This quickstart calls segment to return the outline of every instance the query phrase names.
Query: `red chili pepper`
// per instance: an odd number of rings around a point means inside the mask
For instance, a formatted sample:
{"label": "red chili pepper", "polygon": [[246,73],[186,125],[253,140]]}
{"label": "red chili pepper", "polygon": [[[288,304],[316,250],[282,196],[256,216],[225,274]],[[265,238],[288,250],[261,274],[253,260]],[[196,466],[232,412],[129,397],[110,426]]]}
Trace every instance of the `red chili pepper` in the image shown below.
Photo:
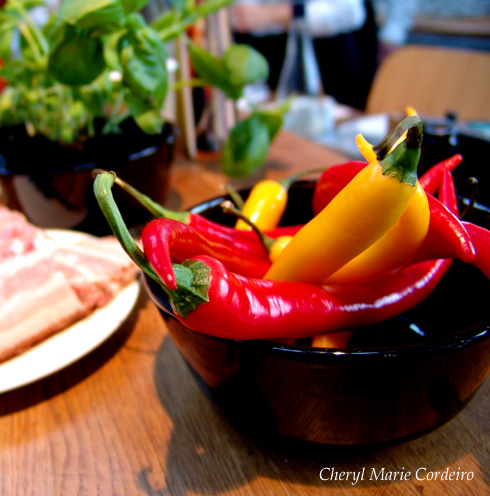
{"label": "red chili pepper", "polygon": [[426,171],[419,179],[420,184],[421,184],[425,191],[434,195],[437,191],[440,186],[441,182],[441,174],[443,171],[447,171],[451,172],[462,162],[463,158],[461,154],[456,154],[436,164]]}
{"label": "red chili pepper", "polygon": [[196,255],[209,255],[217,258],[230,270],[252,277],[262,277],[270,265],[268,259],[255,257],[243,253],[238,249],[209,240],[202,234],[195,229],[181,222],[170,219],[156,219],[149,222],[142,231],[141,239],[146,256],[157,272],[164,275],[163,281],[170,289],[175,290],[177,285],[171,262],[180,263]]}
{"label": "red chili pepper", "polygon": [[456,216],[459,217],[459,210],[457,197],[454,182],[451,171],[448,169],[443,169],[441,174],[439,190],[438,191],[438,197],[441,201],[448,209],[451,212]]}
{"label": "red chili pepper", "polygon": [[412,262],[429,260],[441,258],[450,258],[459,260],[467,263],[475,261],[475,250],[470,236],[462,223],[441,201],[429,194],[427,194],[430,210],[430,220],[428,233]]}
{"label": "red chili pepper", "polygon": [[216,223],[198,214],[191,212],[177,212],[178,216],[174,217],[172,212],[167,210],[167,214],[161,218],[182,220],[180,214],[186,214],[184,223],[198,232],[211,242],[216,243],[220,243],[234,248],[238,252],[256,257],[267,258],[267,251],[254,232],[240,231],[230,227]]}
{"label": "red chili pepper", "polygon": [[[209,239],[213,241],[222,243],[233,246],[238,250],[243,250],[248,253],[258,256],[267,256],[266,251],[257,234],[252,231],[243,231],[230,227],[216,223],[198,214],[189,211],[189,219],[187,224],[195,229]],[[269,230],[263,231],[266,235],[274,239],[284,235],[294,235],[302,226],[282,226]]]}
{"label": "red chili pepper", "polygon": [[471,223],[463,221],[464,226],[468,232],[472,241],[476,254],[472,264],[478,268],[486,277],[490,279],[490,231],[484,227]]}
{"label": "red chili pepper", "polygon": [[[261,258],[268,259],[268,254],[266,249],[256,233],[253,231],[239,231],[234,228],[219,224],[191,211],[178,212],[165,208],[118,177],[114,177],[114,182],[132,196],[151,213],[157,218],[162,218],[175,220],[183,223],[196,230],[212,243],[218,243],[226,245],[244,254]],[[289,226],[270,230],[265,232],[270,238],[277,238],[284,235],[291,235],[297,232],[300,227],[293,226]],[[109,174],[108,172],[96,169],[93,174]]]}
{"label": "red chili pepper", "polygon": [[312,202],[313,210],[315,215],[319,213],[333,198],[333,197],[351,181],[353,177],[369,164],[364,161],[350,161],[348,162],[332,166],[322,173],[315,186]]}
{"label": "red chili pepper", "polygon": [[[430,294],[451,264],[450,259],[432,261],[411,265],[379,281],[365,285],[330,286],[324,289],[310,284],[249,278],[229,271],[215,258],[205,255],[200,255],[174,267],[179,274],[177,292],[164,286],[179,319],[187,326],[197,331],[213,335],[235,339],[285,339],[303,337],[373,324],[406,311],[416,305]],[[131,237],[113,200],[110,190],[114,177],[102,174],[95,179],[94,191],[103,211],[115,234],[126,251],[148,276],[155,279],[168,280],[166,263],[160,264],[160,256],[164,259],[170,248],[162,242],[160,237],[149,236],[149,242],[144,240],[145,255]],[[481,236],[483,252],[488,252],[488,239]],[[184,225],[178,226],[184,229],[192,229]],[[153,268],[149,265],[148,260],[153,264]],[[156,245],[151,244],[156,238]]]}
{"label": "red chili pepper", "polygon": [[437,260],[410,266],[383,280],[363,286],[351,285],[329,287],[325,289],[312,284],[249,278],[227,271],[223,264],[212,257],[200,256],[191,259],[209,269],[208,301],[199,305],[184,316],[177,314],[177,318],[190,329],[210,335],[241,340],[259,339],[274,340],[304,337],[374,324],[411,309],[430,294],[451,264],[451,260]]}

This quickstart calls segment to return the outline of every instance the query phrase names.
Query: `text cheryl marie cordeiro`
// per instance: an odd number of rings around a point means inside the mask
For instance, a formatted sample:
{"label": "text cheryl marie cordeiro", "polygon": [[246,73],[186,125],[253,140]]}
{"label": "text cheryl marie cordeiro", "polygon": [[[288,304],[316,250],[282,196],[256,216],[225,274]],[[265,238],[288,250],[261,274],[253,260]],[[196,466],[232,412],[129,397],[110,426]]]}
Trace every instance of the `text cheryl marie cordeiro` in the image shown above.
{"label": "text cheryl marie cordeiro", "polygon": [[450,470],[449,467],[444,470],[432,471],[424,467],[419,468],[414,472],[402,470],[391,471],[384,468],[372,468],[368,469],[365,467],[357,471],[339,471],[332,467],[325,467],[320,470],[319,476],[322,481],[345,481],[355,485],[360,481],[368,480],[371,481],[404,481],[409,480],[413,477],[420,481],[425,480],[429,481],[436,480],[446,481],[467,480],[472,480],[474,477],[474,472],[470,471],[463,471],[458,466],[458,470]]}

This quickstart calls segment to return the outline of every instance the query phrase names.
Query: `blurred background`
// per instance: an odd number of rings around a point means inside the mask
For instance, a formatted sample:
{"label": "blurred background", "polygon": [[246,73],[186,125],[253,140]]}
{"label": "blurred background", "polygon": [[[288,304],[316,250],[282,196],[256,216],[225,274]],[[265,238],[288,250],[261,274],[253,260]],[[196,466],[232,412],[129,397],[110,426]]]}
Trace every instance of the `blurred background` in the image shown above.
{"label": "blurred background", "polygon": [[[171,120],[179,122],[186,141],[184,147],[188,155],[195,157],[219,151],[230,128],[251,105],[267,105],[290,97],[291,110],[286,117],[284,127],[354,157],[358,155],[352,138],[360,131],[373,141],[385,135],[390,123],[398,119],[407,106],[411,106],[425,118],[454,126],[455,121],[484,138],[490,137],[490,111],[486,96],[490,87],[490,0],[402,0],[235,0],[227,10],[198,23],[187,33],[191,38],[221,54],[231,42],[245,43],[255,48],[265,56],[270,66],[269,76],[263,84],[256,84],[246,88],[245,96],[234,109],[224,96],[214,89],[194,88],[183,105],[192,106],[191,113],[176,110],[177,103],[169,99],[167,109]],[[160,17],[171,4],[171,0],[151,0],[141,12],[150,23]],[[38,7],[33,17],[41,25],[60,2],[56,0],[49,0],[45,7]],[[177,54],[181,66],[190,64],[181,49]],[[409,51],[416,46],[422,51]],[[192,66],[186,71],[192,75]]]}

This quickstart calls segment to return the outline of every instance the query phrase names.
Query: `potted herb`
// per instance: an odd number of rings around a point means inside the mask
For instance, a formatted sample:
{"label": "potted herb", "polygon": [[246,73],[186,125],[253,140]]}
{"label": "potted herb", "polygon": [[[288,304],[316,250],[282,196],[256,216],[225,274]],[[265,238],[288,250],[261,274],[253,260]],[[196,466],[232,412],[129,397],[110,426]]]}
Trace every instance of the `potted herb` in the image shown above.
{"label": "potted herb", "polygon": [[[93,216],[99,214],[91,190],[91,170],[96,167],[112,169],[161,203],[167,191],[158,181],[168,179],[168,164],[172,161],[173,126],[164,119],[162,111],[169,90],[167,67],[167,45],[199,19],[227,6],[233,0],[173,1],[171,7],[152,23],[147,23],[140,12],[149,0],[64,0],[42,27],[35,26],[29,13],[31,8],[45,3],[37,0],[8,0],[0,12],[0,57],[3,61],[0,74],[7,85],[0,94],[0,167],[3,191],[9,204],[24,211],[36,224],[52,226],[74,227],[92,231],[97,230]],[[244,85],[266,79],[268,70],[267,62],[259,53],[245,45],[232,45],[222,57],[216,57],[188,40],[191,60],[200,79],[177,84],[213,85],[235,101],[242,96]],[[270,143],[281,126],[284,108],[267,111],[253,110],[250,116],[240,122],[231,130],[222,152],[223,172],[234,177],[245,176],[264,162]],[[41,191],[52,209],[41,218],[38,204],[25,205],[26,200],[39,202],[37,195]],[[129,224],[140,221],[137,210],[132,203],[127,210]]]}

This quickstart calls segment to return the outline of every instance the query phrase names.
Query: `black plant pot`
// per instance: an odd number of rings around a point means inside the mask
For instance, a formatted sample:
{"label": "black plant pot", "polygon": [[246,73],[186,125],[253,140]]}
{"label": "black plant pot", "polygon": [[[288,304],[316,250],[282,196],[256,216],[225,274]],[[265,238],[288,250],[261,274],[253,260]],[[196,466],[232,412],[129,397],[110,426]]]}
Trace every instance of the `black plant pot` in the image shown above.
{"label": "black plant pot", "polygon": [[[0,129],[0,182],[4,201],[10,208],[22,211],[32,223],[41,227],[74,229],[98,235],[108,234],[110,229],[96,201],[93,191],[92,170],[96,168],[115,171],[117,175],[159,203],[164,203],[167,196],[174,148],[175,134],[173,126],[167,123],[160,134],[148,135],[142,132],[133,121],[129,119],[122,124],[120,134],[103,135],[99,133],[86,141],[82,147],[64,147],[41,136],[29,137],[23,126],[13,126]],[[113,193],[127,226],[132,227],[144,223],[150,215],[133,198],[116,186]]]}

